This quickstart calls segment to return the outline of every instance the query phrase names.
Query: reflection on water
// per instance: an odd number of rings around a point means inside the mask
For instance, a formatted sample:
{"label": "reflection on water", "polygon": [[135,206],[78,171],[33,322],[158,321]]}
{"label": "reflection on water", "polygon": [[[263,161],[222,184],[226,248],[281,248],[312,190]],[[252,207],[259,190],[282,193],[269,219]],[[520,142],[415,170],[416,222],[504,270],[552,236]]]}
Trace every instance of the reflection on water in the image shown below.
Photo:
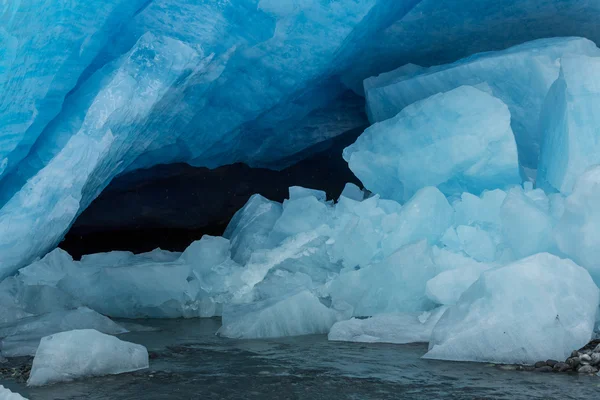
{"label": "reflection on water", "polygon": [[147,320],[140,324],[156,327],[156,331],[134,332],[119,336],[123,339],[145,345],[153,354],[149,370],[123,375],[96,378],[39,388],[29,389],[14,381],[0,382],[6,386],[27,396],[30,400],[47,399],[226,399],[252,398],[257,399],[406,399],[475,398],[508,399],[556,398],[567,399],[598,399],[600,392],[600,378],[587,376],[512,371],[485,364],[443,362],[419,359],[426,351],[426,345],[355,344],[351,343],[328,342],[325,336],[320,335],[270,340],[230,340],[213,335],[221,324],[218,319],[198,320]]}

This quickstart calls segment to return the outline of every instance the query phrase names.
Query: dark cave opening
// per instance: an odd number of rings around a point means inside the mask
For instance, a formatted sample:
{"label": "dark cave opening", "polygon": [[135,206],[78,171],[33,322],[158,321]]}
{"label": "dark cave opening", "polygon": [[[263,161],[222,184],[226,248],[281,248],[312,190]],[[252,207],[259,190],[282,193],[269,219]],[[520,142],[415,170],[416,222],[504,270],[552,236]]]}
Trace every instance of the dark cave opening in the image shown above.
{"label": "dark cave opening", "polygon": [[306,153],[310,155],[295,164],[280,171],[260,168],[252,168],[244,164],[234,164],[213,169],[192,167],[186,164],[159,165],[150,169],[135,171],[117,178],[108,187],[78,218],[59,246],[77,259],[86,254],[119,250],[125,250],[140,253],[158,248],[174,251],[183,251],[190,243],[206,234],[215,236],[222,235],[231,217],[244,205],[251,195],[258,193],[272,200],[281,202],[288,197],[288,187],[301,186],[325,191],[330,199],[337,198],[348,181],[361,186],[360,181],[355,177],[342,157],[342,150],[355,141],[364,129],[360,128],[345,133],[310,149]]}

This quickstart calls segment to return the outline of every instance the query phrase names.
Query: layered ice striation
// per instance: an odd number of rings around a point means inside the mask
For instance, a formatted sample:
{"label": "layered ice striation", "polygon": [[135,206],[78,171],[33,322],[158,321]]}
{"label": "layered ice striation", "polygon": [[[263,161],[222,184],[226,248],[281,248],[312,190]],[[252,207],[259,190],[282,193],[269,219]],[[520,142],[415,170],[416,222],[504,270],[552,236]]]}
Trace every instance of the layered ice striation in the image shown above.
{"label": "layered ice striation", "polygon": [[[446,93],[440,93],[409,105],[392,118],[375,124],[366,130],[353,145],[345,149],[344,156],[350,168],[369,190],[400,202],[405,202],[419,189],[426,186],[436,186],[447,196],[459,194],[465,191],[478,194],[486,189],[503,188],[520,182],[517,149],[511,126],[511,114],[507,106],[500,100],[471,86],[461,86]],[[399,89],[399,93],[405,94],[404,89]]]}
{"label": "layered ice striation", "polygon": [[589,168],[600,163],[600,137],[599,132],[600,120],[596,110],[600,102],[600,85],[597,80],[600,75],[600,58],[580,55],[569,57],[562,57],[560,76],[553,84],[547,96],[540,118],[540,133],[543,138],[538,176],[538,184],[548,190],[554,190],[567,194],[571,193],[577,178]]}

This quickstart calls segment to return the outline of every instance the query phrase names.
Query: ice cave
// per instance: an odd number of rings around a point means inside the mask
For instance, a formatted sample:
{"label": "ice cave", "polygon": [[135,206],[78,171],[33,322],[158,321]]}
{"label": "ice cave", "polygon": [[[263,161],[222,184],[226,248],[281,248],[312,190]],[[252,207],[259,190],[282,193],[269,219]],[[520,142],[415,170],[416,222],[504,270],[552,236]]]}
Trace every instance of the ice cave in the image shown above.
{"label": "ice cave", "polygon": [[597,398],[600,363],[600,0],[0,0],[0,399],[336,398]]}

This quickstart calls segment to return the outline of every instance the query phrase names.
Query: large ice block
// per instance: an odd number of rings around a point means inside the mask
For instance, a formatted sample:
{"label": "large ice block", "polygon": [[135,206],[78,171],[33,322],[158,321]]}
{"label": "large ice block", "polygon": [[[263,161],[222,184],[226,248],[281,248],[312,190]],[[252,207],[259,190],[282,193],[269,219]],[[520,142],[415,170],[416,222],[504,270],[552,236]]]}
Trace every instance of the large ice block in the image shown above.
{"label": "large ice block", "polygon": [[125,373],[148,368],[149,364],[148,352],[144,346],[120,340],[92,329],[67,331],[44,337],[41,341],[34,358],[30,376],[27,383],[30,386],[39,386],[58,382],[71,381],[78,378]]}
{"label": "large ice block", "polygon": [[450,307],[435,326],[426,358],[450,360],[504,363],[531,363],[548,359],[562,360],[567,358],[574,349],[578,349],[587,344],[592,335],[599,301],[599,290],[586,270],[567,259],[562,259],[547,253],[541,253],[505,266],[484,272],[479,280],[466,291],[455,305]]}
{"label": "large ice block", "polygon": [[445,92],[462,85],[478,86],[502,100],[509,108],[511,115],[511,124],[519,150],[519,158],[524,167],[536,168],[542,138],[538,126],[538,118],[547,92],[559,74],[561,58],[570,55],[600,56],[600,51],[592,41],[582,38],[551,38],[537,40],[515,46],[506,50],[476,54],[450,64],[437,66],[409,74],[389,75],[387,84],[381,83],[366,92],[369,114],[372,122],[379,122],[390,118],[409,105],[440,92]]}
{"label": "large ice block", "polygon": [[404,202],[420,189],[427,186],[436,186],[447,195],[457,195],[465,191],[478,194],[487,189],[501,188],[520,182],[517,151],[510,124],[511,115],[506,105],[497,98],[470,86],[462,86],[447,92],[436,94],[410,105],[388,120],[377,123],[365,131],[354,144],[344,150],[344,159],[349,163],[349,167],[368,189],[385,197]]}

